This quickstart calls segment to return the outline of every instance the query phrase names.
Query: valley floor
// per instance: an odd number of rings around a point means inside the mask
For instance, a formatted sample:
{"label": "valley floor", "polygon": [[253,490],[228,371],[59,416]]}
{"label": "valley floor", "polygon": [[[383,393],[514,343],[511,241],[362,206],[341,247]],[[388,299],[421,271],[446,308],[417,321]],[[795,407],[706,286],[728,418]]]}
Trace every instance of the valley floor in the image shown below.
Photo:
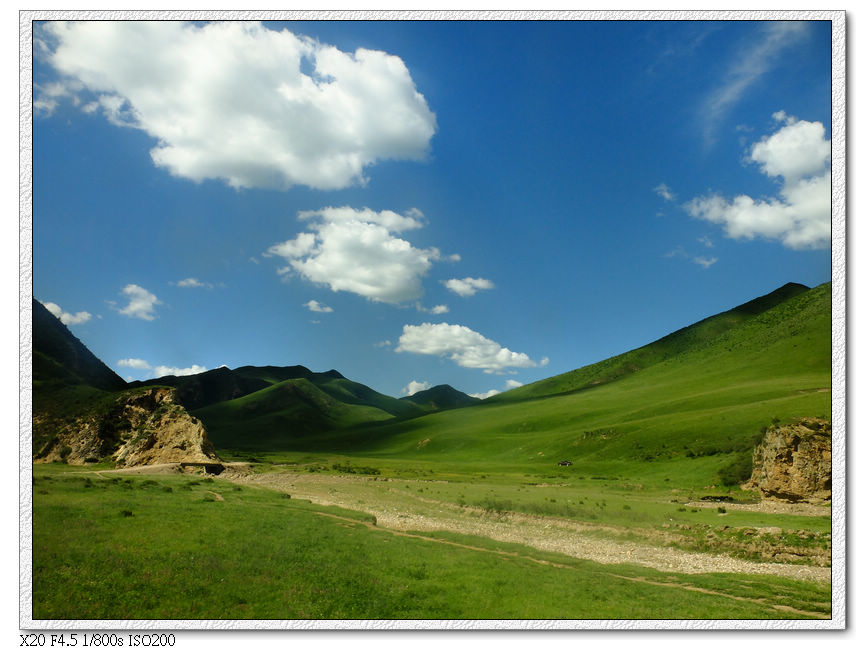
{"label": "valley floor", "polygon": [[399,479],[376,480],[366,477],[288,472],[257,474],[234,471],[225,476],[231,481],[276,489],[321,505],[333,505],[370,514],[376,518],[377,526],[398,531],[445,531],[488,538],[497,541],[521,544],[542,550],[607,564],[631,563],[659,570],[680,573],[736,573],[773,575],[802,580],[830,581],[830,567],[744,560],[721,554],[691,552],[667,545],[673,535],[657,534],[646,528],[641,537],[631,528],[574,521],[562,518],[513,512],[490,514],[479,508],[455,505],[446,501],[419,496],[406,488],[410,481]]}

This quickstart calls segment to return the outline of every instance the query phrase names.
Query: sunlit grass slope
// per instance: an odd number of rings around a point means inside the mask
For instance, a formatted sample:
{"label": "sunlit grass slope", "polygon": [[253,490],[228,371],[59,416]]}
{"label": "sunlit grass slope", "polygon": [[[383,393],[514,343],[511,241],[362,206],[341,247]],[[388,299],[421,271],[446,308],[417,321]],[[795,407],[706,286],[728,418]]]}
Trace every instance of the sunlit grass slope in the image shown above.
{"label": "sunlit grass slope", "polygon": [[507,402],[557,394],[589,388],[617,380],[688,351],[693,351],[715,341],[719,336],[752,318],[808,290],[805,285],[789,283],[774,291],[730,310],[713,316],[681,329],[647,345],[588,366],[511,390],[489,398],[488,402]]}
{"label": "sunlit grass slope", "polygon": [[406,422],[386,423],[347,433],[336,433],[293,441],[291,447],[298,450],[342,450],[348,453],[472,463],[495,463],[516,468],[548,466],[565,459],[587,468],[600,467],[631,475],[663,470],[678,473],[688,471],[682,462],[704,457],[699,474],[709,482],[732,456],[751,449],[761,429],[775,418],[784,421],[806,416],[830,416],[830,287],[824,285],[786,300],[766,311],[751,316],[711,338],[702,336],[676,354],[612,381],[581,390],[538,398],[486,403],[477,406],[432,414]]}

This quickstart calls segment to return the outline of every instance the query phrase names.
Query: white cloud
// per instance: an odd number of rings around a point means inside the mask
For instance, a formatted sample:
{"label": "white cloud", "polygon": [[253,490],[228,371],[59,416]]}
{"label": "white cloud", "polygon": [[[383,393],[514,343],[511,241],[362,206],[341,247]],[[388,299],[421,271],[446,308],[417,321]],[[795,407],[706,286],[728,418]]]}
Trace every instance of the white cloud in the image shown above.
{"label": "white cloud", "polygon": [[184,288],[213,288],[212,284],[199,281],[197,278],[187,278],[177,282],[176,286]]}
{"label": "white cloud", "polygon": [[330,307],[322,304],[315,300],[311,300],[303,305],[313,312],[324,313],[330,313],[334,310]]}
{"label": "white cloud", "polygon": [[720,82],[705,99],[699,112],[703,119],[703,137],[707,145],[713,144],[720,124],[733,108],[743,97],[748,89],[771,70],[785,49],[796,46],[801,38],[807,34],[808,26],[805,22],[770,21],[766,23],[757,40],[750,44],[736,49],[736,60],[731,63]]}
{"label": "white cloud", "polygon": [[494,288],[494,284],[489,280],[482,278],[475,278],[467,277],[462,279],[451,279],[444,282],[444,285],[451,291],[463,297],[468,297],[472,296],[480,290],[485,290]]}
{"label": "white cloud", "polygon": [[129,304],[124,308],[119,310],[119,313],[135,318],[146,320],[153,320],[155,317],[154,310],[155,306],[162,303],[158,300],[156,296],[140,286],[133,284],[128,284],[121,292],[129,298]]}
{"label": "white cloud", "polygon": [[393,343],[389,340],[384,340],[373,344],[374,347],[378,348],[391,347]]}
{"label": "white cloud", "polygon": [[449,306],[442,304],[433,306],[432,308],[427,308],[417,302],[416,307],[419,312],[428,313],[435,315],[439,315],[449,313]]}
{"label": "white cloud", "polygon": [[65,325],[75,325],[84,323],[90,320],[92,316],[88,311],[80,311],[73,314],[68,312],[63,311],[61,307],[55,303],[51,302],[45,302],[47,303],[42,303],[50,313],[51,313]]}
{"label": "white cloud", "polygon": [[[423,160],[436,129],[436,120],[402,60],[385,52],[362,49],[347,53],[307,37],[245,21],[212,22],[203,26],[173,21],[84,21],[46,23],[47,37],[55,44],[48,60],[62,76],[67,90],[72,82],[82,84],[93,98],[83,104],[94,111],[94,100],[111,123],[143,130],[158,141],[150,153],[154,164],[177,176],[197,181],[219,179],[236,188],[287,188],[298,184],[320,189],[338,189],[365,182],[364,169],[380,160]],[[46,90],[37,96],[44,112],[51,112],[60,96]]]}
{"label": "white cloud", "polygon": [[500,394],[501,391],[495,389],[491,389],[484,393],[470,393],[470,396],[483,400],[494,395]]}
{"label": "white cloud", "polygon": [[831,228],[831,178],[828,166],[830,150],[822,123],[791,120],[781,111],[774,116],[784,124],[778,131],[754,144],[750,151],[750,161],[757,163],[765,175],[782,178],[778,196],[765,199],[755,199],[746,195],[739,195],[730,200],[717,195],[697,197],[684,206],[691,216],[722,225],[727,236],[736,239],[751,239],[758,237],[781,241],[784,246],[794,249],[828,248]]}
{"label": "white cloud", "polygon": [[266,254],[282,256],[290,265],[277,270],[283,275],[293,271],[312,282],[328,286],[331,290],[352,292],[373,301],[394,304],[416,299],[423,295],[421,279],[441,256],[437,248],[417,249],[405,240],[391,235],[390,228],[404,230],[420,227],[420,211],[413,209],[402,215],[388,211],[376,212],[365,208],[360,210],[344,207],[305,212],[299,215],[302,220],[314,220],[308,226],[314,232],[302,232],[294,239],[270,247]]}
{"label": "white cloud", "polygon": [[439,356],[446,356],[462,367],[482,369],[487,373],[500,372],[509,367],[534,367],[546,365],[549,360],[545,358],[540,362],[535,362],[526,354],[513,352],[497,343],[464,326],[444,323],[435,324],[425,323],[419,326],[405,325],[396,351]]}
{"label": "white cloud", "polygon": [[150,364],[146,361],[142,359],[132,358],[122,359],[118,360],[117,365],[121,367],[125,367],[142,370],[147,370],[151,369]]}
{"label": "white cloud", "polygon": [[664,255],[664,257],[671,258],[680,258],[685,259],[704,268],[708,268],[718,261],[718,257],[707,257],[694,255],[688,252],[682,246],[677,246],[676,248]]}
{"label": "white cloud", "polygon": [[[484,393],[474,393],[470,394],[470,395],[479,399],[485,399],[494,395],[500,394],[502,391],[495,389],[491,389]],[[524,383],[511,379],[506,380],[504,389],[505,391],[522,386]]]}
{"label": "white cloud", "polygon": [[652,189],[655,193],[666,201],[675,201],[675,195],[665,183],[662,183]]}
{"label": "white cloud", "polygon": [[415,394],[415,393],[429,389],[432,385],[428,382],[420,382],[413,380],[408,383],[408,385],[402,389],[401,393],[410,396]]}
{"label": "white cloud", "polygon": [[193,364],[191,367],[183,368],[160,365],[154,368],[154,377],[162,377],[170,375],[179,376],[185,376],[197,374],[207,371],[206,367]]}

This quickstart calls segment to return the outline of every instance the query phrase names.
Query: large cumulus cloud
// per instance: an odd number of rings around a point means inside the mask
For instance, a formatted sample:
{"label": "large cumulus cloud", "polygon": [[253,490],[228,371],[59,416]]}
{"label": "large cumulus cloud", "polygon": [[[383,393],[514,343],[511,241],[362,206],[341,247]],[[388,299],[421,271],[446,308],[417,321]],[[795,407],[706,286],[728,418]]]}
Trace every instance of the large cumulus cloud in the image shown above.
{"label": "large cumulus cloud", "polygon": [[218,179],[236,188],[287,188],[298,184],[320,189],[335,189],[365,182],[364,168],[382,159],[424,159],[437,123],[401,58],[384,52],[362,49],[349,53],[286,30],[274,31],[259,23],[236,21],[199,25],[170,21],[86,21],[47,23],[38,44],[48,50],[48,60],[60,74],[60,81],[42,86],[35,103],[42,114],[50,113],[62,99],[70,97],[87,113],[101,112],[114,124],[142,129],[158,141],[151,151],[152,162],[177,176],[193,180]]}

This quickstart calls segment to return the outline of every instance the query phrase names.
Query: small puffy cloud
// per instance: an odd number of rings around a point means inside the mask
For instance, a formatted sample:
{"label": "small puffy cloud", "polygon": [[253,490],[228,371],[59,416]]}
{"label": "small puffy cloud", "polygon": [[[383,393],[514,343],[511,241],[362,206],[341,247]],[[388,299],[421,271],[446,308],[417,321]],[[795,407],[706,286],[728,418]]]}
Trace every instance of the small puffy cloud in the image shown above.
{"label": "small puffy cloud", "polygon": [[155,295],[140,286],[133,284],[129,284],[120,292],[130,300],[126,307],[119,309],[119,313],[133,318],[137,318],[145,320],[153,320],[155,316],[154,310],[156,305],[162,304]]}
{"label": "small puffy cloud", "polygon": [[708,248],[710,248],[714,247],[714,244],[712,240],[707,236],[703,236],[699,238],[698,237],[698,241]]}
{"label": "small puffy cloud", "polygon": [[173,21],[79,21],[46,23],[43,41],[48,50],[47,60],[61,76],[58,87],[37,91],[36,106],[43,113],[50,113],[75,84],[86,89],[85,111],[100,111],[113,124],[142,130],[158,142],[150,153],[153,163],[174,175],[197,182],[217,178],[235,188],[287,188],[299,184],[326,191],[366,183],[365,168],[383,160],[424,160],[437,122],[401,58],[387,53],[360,48],[352,53],[285,30],[276,31],[254,21],[227,21],[198,24]]}
{"label": "small puffy cloud", "polygon": [[376,212],[365,208],[359,210],[348,207],[302,212],[299,216],[302,220],[311,222],[308,226],[312,232],[303,232],[293,239],[270,247],[265,255],[281,255],[289,264],[277,271],[283,275],[294,272],[309,281],[327,286],[333,291],[349,291],[373,301],[394,304],[416,299],[423,295],[421,279],[441,256],[437,248],[417,249],[405,240],[394,236],[391,231],[401,231],[420,227],[422,214],[414,208],[402,215],[389,211]]}
{"label": "small puffy cloud", "polygon": [[84,311],[80,311],[73,314],[68,312],[63,311],[61,307],[55,303],[51,302],[42,303],[49,312],[53,314],[57,318],[65,325],[75,325],[84,323],[90,320],[92,316],[89,312]]}
{"label": "small puffy cloud", "polygon": [[419,312],[428,313],[435,315],[439,315],[444,314],[449,312],[449,307],[443,304],[434,306],[430,308],[425,307],[417,302],[416,307]]}
{"label": "small puffy cloud", "polygon": [[482,278],[477,278],[467,277],[462,279],[451,279],[444,282],[444,285],[451,291],[463,297],[468,297],[472,296],[480,290],[486,290],[494,288],[494,284],[489,280]]}
{"label": "small puffy cloud", "polygon": [[391,347],[393,343],[389,340],[382,340],[384,341],[377,342],[373,344],[374,347],[379,348]]}
{"label": "small puffy cloud", "polygon": [[[479,399],[485,399],[494,395],[500,394],[502,391],[495,389],[491,389],[484,393],[474,393],[470,394],[470,395]],[[505,391],[522,386],[524,383],[511,379],[506,380],[504,389]]]}
{"label": "small puffy cloud", "polygon": [[409,396],[414,395],[415,393],[429,389],[431,386],[429,382],[420,382],[413,380],[401,390],[402,394]]}
{"label": "small puffy cloud", "polygon": [[310,311],[320,313],[330,313],[334,310],[330,307],[322,304],[315,300],[311,300],[304,304]]}
{"label": "small puffy cloud", "polygon": [[146,361],[142,359],[132,358],[118,360],[117,365],[121,367],[126,367],[141,370],[150,370],[151,368],[150,364]]}
{"label": "small puffy cloud", "polygon": [[652,189],[655,193],[666,201],[675,201],[675,195],[665,183],[662,183]]}
{"label": "small puffy cloud", "polygon": [[756,163],[767,176],[781,178],[777,197],[755,199],[746,195],[739,195],[730,200],[717,195],[697,197],[685,205],[686,211],[693,217],[722,225],[728,237],[736,239],[751,239],[758,237],[779,241],[790,249],[828,248],[831,231],[831,179],[829,167],[830,146],[821,123],[796,120],[779,111],[774,117],[784,125],[773,134],[764,138],[751,147],[749,160]]}
{"label": "small puffy cloud", "polygon": [[191,277],[177,282],[176,285],[177,287],[186,288],[211,288],[214,286],[212,284],[199,281],[197,278],[193,278]]}
{"label": "small puffy cloud", "polygon": [[206,367],[193,364],[192,366],[185,368],[174,367],[161,365],[157,366],[153,369],[154,377],[162,377],[170,375],[179,376],[185,376],[197,374],[207,371]]}
{"label": "small puffy cloud", "polygon": [[470,396],[483,400],[494,395],[500,394],[501,391],[495,389],[491,389],[484,393],[470,393]]}
{"label": "small puffy cloud", "polygon": [[405,325],[396,351],[447,357],[462,367],[482,369],[488,373],[501,372],[510,367],[526,368],[546,365],[548,358],[537,363],[524,353],[516,353],[464,326],[441,323],[435,324],[425,323],[419,326]]}

